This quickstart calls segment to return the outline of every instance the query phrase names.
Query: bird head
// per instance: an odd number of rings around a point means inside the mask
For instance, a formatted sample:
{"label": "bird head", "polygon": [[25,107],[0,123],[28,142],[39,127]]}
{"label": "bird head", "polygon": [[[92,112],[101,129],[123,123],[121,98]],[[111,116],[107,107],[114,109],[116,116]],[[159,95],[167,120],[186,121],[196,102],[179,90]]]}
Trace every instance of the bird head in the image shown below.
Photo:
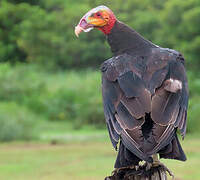
{"label": "bird head", "polygon": [[88,32],[94,28],[97,28],[106,34],[109,34],[114,25],[116,21],[116,18],[114,14],[108,7],[104,6],[99,6],[95,8],[86,13],[81,19],[78,25],[76,26],[75,31],[77,38],[82,31],[87,32]]}

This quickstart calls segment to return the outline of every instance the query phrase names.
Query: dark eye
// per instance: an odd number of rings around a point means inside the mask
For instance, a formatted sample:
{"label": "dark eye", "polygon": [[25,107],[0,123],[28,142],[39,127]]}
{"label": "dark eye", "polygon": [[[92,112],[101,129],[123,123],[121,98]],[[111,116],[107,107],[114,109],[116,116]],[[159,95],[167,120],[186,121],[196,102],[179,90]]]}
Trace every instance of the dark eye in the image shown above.
{"label": "dark eye", "polygon": [[96,14],[99,18],[101,15],[98,11]]}

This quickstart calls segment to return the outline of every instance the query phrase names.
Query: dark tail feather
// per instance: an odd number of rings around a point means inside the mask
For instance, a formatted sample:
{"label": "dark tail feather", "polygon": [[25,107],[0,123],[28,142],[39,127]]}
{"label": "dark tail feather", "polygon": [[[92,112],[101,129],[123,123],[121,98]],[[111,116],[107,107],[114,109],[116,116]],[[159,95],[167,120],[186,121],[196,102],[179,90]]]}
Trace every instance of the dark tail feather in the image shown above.
{"label": "dark tail feather", "polygon": [[160,158],[173,159],[184,161],[186,161],[186,156],[182,148],[178,139],[177,135],[176,134],[174,138],[171,142],[171,143],[164,148],[160,151],[159,150]]}
{"label": "dark tail feather", "polygon": [[125,167],[129,166],[138,165],[141,160],[125,147],[121,141],[120,144],[117,158],[115,164],[115,166],[113,167],[118,168]]}

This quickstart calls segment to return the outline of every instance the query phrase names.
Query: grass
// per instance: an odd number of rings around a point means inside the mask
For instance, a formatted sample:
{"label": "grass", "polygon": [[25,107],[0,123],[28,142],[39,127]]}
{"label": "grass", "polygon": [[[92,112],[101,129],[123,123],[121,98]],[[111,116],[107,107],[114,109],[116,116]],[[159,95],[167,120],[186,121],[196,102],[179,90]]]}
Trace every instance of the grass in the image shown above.
{"label": "grass", "polygon": [[[33,142],[22,142],[4,143],[0,145],[0,179],[3,180],[51,180],[91,180],[102,180],[106,176],[110,174],[113,169],[116,153],[112,148],[105,131],[101,130],[95,132],[86,128],[87,129],[78,132],[69,132],[63,135],[62,141],[57,141],[53,143],[49,143],[49,140],[54,137],[49,137],[47,132],[46,136],[48,137],[45,141]],[[184,142],[182,143],[188,158],[188,162],[181,162],[170,160],[164,160],[164,163],[175,173],[177,180],[199,180],[200,174],[199,170],[200,162],[199,163],[200,155],[200,142],[198,138],[200,136],[188,136]],[[55,133],[55,138],[58,138],[58,134]],[[74,136],[67,136],[72,133]],[[43,135],[44,137],[45,131]]]}

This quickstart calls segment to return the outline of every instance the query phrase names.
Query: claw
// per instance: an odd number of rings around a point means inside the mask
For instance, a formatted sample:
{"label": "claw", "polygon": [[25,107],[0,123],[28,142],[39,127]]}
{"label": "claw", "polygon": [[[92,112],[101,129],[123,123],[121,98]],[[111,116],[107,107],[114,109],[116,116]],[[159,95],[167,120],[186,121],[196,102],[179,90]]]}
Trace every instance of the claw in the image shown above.
{"label": "claw", "polygon": [[112,171],[112,175],[119,173],[120,169],[121,170],[127,169],[127,167],[123,167],[121,168],[117,168]]}
{"label": "claw", "polygon": [[138,171],[139,170],[139,166],[135,166],[135,170]]}
{"label": "claw", "polygon": [[136,166],[132,166],[126,167],[116,168],[116,169],[112,171],[112,175],[119,173],[120,170],[131,169],[136,169],[134,170],[138,171],[140,167],[139,165],[134,165]]}
{"label": "claw", "polygon": [[146,171],[148,171],[154,166],[150,163],[147,162],[144,164]]}
{"label": "claw", "polygon": [[174,175],[170,169],[166,167],[163,163],[160,162],[157,155],[155,155],[157,154],[153,155],[153,160],[152,167],[158,167],[159,166],[163,168],[164,170],[164,171],[168,172],[168,173],[172,178],[173,179],[174,179]]}

